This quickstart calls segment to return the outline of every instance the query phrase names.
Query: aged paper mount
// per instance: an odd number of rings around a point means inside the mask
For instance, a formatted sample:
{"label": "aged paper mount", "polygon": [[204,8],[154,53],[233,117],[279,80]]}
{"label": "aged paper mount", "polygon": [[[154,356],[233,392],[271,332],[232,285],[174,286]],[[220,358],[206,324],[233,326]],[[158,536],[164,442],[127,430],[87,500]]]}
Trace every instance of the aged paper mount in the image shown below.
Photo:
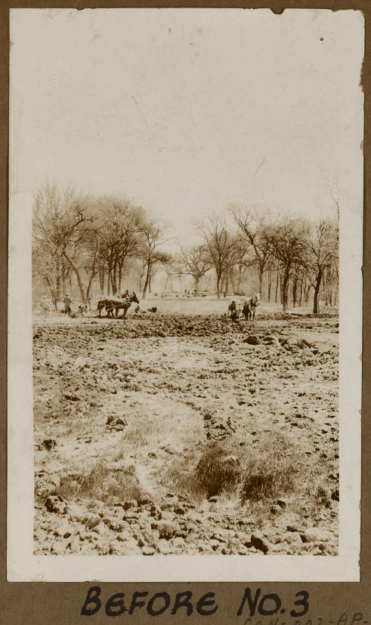
{"label": "aged paper mount", "polygon": [[[37,147],[39,138],[51,129],[43,126],[42,109],[29,107],[23,80],[29,71],[42,74],[43,62],[38,50],[32,58],[40,65],[29,70],[28,51],[32,51],[32,36],[43,37],[43,30],[33,35],[28,22],[35,10],[11,10],[10,117],[9,269],[8,444],[9,453],[8,472],[8,581],[15,581],[186,581],[330,581],[359,581],[360,527],[361,430],[362,266],[363,158],[361,144],[363,137],[363,95],[358,84],[363,52],[364,24],[361,12],[347,11],[334,13],[323,11],[312,12],[313,24],[327,15],[334,32],[351,32],[347,50],[349,86],[344,84],[344,98],[349,91],[354,96],[346,134],[349,139],[344,160],[344,179],[337,180],[341,193],[339,217],[340,231],[340,288],[339,292],[340,352],[339,392],[340,472],[339,555],[323,557],[305,556],[171,556],[40,556],[33,555],[34,483],[32,347],[32,197],[36,187],[43,183],[48,172],[31,165],[32,159],[38,161]],[[77,26],[86,37],[95,35],[97,25],[109,32],[113,9],[79,13],[72,10],[36,10],[45,13],[45,20],[62,19],[61,28],[67,28],[64,18],[71,23],[80,20]],[[233,20],[239,18],[238,10],[213,10],[216,31],[224,25],[224,33],[233,32]],[[150,9],[128,10],[139,36],[145,36],[151,14]],[[182,18],[182,10],[159,10],[159,28],[168,22],[174,28]],[[195,20],[194,29],[209,16],[208,10],[187,10],[183,14]],[[284,19],[302,19],[303,10],[285,10]],[[66,109],[56,114],[56,125],[72,113]],[[56,65],[64,63],[63,50],[56,50]],[[85,158],[89,170],[89,156],[81,151],[79,159]],[[259,10],[263,23],[269,11]],[[143,179],[142,162],[135,164]],[[318,155],[321,150],[321,136],[318,136]],[[248,21],[248,11],[241,11]],[[226,21],[225,12],[233,19]],[[27,42],[22,47],[22,34]],[[128,57],[128,65],[135,60]],[[333,102],[334,111],[339,102]],[[79,184],[78,174],[74,183]]]}

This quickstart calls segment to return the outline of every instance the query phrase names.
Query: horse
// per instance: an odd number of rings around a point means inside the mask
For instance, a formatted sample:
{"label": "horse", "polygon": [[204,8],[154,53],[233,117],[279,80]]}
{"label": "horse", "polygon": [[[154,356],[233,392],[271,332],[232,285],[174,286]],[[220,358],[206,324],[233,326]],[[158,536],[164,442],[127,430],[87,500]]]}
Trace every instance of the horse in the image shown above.
{"label": "horse", "polygon": [[242,311],[244,315],[246,320],[252,319],[254,322],[256,313],[256,309],[260,304],[260,295],[259,293],[255,293],[252,297],[249,298],[244,302]]}
{"label": "horse", "polygon": [[125,318],[128,310],[130,307],[132,302],[139,304],[139,301],[135,293],[133,291],[132,295],[122,295],[121,297],[117,297],[111,296],[112,297],[101,298],[98,302],[97,308],[99,315],[97,316],[101,317],[101,311],[105,308],[107,313],[107,317],[112,318],[114,317],[113,311],[115,311],[115,317],[117,317],[119,309],[123,309],[123,313],[122,318]]}

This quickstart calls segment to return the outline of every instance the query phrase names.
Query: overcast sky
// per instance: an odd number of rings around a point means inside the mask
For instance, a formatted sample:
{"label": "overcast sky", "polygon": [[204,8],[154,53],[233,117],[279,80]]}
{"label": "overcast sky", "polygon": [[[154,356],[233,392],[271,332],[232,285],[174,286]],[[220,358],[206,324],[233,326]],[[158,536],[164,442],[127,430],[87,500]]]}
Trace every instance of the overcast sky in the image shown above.
{"label": "overcast sky", "polygon": [[362,210],[362,180],[363,94],[359,85],[364,46],[362,13],[356,11],[286,10],[278,17],[269,10],[211,9],[143,9],[61,10],[17,9],[11,11],[11,193],[22,199],[25,210],[31,210],[34,191],[45,182],[76,186],[79,191],[94,193],[122,193],[173,222],[175,235],[188,239],[192,222],[211,210],[220,211],[232,202],[304,214],[314,219],[327,213],[336,215],[335,199],[343,210]]}

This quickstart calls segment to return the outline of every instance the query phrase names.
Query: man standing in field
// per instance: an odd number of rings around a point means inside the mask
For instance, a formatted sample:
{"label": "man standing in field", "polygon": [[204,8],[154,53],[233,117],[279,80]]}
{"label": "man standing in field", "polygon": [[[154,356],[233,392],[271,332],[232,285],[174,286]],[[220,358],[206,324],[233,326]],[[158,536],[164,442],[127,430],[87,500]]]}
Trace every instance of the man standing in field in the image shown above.
{"label": "man standing in field", "polygon": [[65,310],[65,316],[66,314],[70,315],[71,313],[71,307],[72,301],[68,293],[65,296],[64,300]]}
{"label": "man standing in field", "polygon": [[126,300],[127,303],[130,303],[130,298],[128,289],[126,289],[126,290],[121,296],[122,299]]}
{"label": "man standing in field", "polygon": [[50,312],[50,305],[45,295],[44,295],[41,302],[41,306],[44,316],[49,316]]}
{"label": "man standing in field", "polygon": [[228,308],[228,311],[229,309],[231,315],[231,319],[234,321],[237,321],[238,319],[238,312],[235,301],[233,300],[230,304]]}

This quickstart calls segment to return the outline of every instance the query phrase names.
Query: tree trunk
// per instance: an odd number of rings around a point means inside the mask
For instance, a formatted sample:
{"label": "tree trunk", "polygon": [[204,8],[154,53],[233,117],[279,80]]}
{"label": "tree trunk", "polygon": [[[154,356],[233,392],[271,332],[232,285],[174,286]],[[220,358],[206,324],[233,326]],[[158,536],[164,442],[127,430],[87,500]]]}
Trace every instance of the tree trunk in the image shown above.
{"label": "tree trunk", "polygon": [[144,274],[144,272],[145,270],[143,266],[142,270],[139,271],[139,282],[138,287],[139,285],[139,291],[142,292],[142,285]]}
{"label": "tree trunk", "polygon": [[123,264],[121,264],[119,265],[118,278],[118,292],[120,293],[122,289],[121,290],[122,280],[122,274]]}
{"label": "tree trunk", "polygon": [[45,276],[45,280],[50,290],[52,300],[56,313],[58,309],[57,304],[57,296],[55,288],[53,286],[52,282],[48,276]]}
{"label": "tree trunk", "polygon": [[237,292],[240,293],[241,288],[242,270],[242,266],[240,263],[238,266],[238,271],[237,288]]}
{"label": "tree trunk", "polygon": [[114,262],[113,269],[113,270],[111,273],[112,292],[113,296],[116,296],[117,294],[117,262]]}
{"label": "tree trunk", "polygon": [[299,301],[299,307],[303,306],[302,305],[303,286],[303,280],[301,280],[300,283]]}
{"label": "tree trunk", "polygon": [[289,272],[289,268],[288,267],[285,271],[282,282],[282,302],[283,312],[285,312],[288,306],[288,301],[289,281],[290,276]]}
{"label": "tree trunk", "polygon": [[278,301],[278,293],[280,281],[280,277],[278,271],[276,274],[276,281],[275,298],[275,302],[277,305]]}
{"label": "tree trunk", "polygon": [[260,296],[262,296],[263,288],[263,280],[264,270],[264,266],[259,265],[259,292]]}
{"label": "tree trunk", "polygon": [[153,268],[152,264],[151,264],[149,272],[148,287],[148,291],[150,295],[152,292],[152,284],[153,272]]}
{"label": "tree trunk", "polygon": [[220,279],[219,290],[219,295],[220,297],[223,293],[224,289],[224,275],[222,275]]}
{"label": "tree trunk", "polygon": [[56,295],[57,301],[61,301],[62,300],[61,293],[61,269],[60,264],[57,260],[56,269]]}
{"label": "tree trunk", "polygon": [[107,279],[107,293],[106,291],[107,296],[110,296],[111,294],[111,280],[112,266],[110,265],[108,266]]}
{"label": "tree trunk", "polygon": [[219,274],[217,274],[217,285],[216,283],[217,289],[217,298],[220,299],[221,283],[221,277],[223,277]]}
{"label": "tree trunk", "polygon": [[65,285],[66,271],[65,264],[62,259],[61,270],[62,289],[63,294],[67,293],[66,292],[66,283]]}
{"label": "tree trunk", "polygon": [[292,290],[293,307],[295,308],[296,307],[297,299],[297,278],[295,277],[293,281]]}
{"label": "tree trunk", "polygon": [[272,278],[271,271],[269,271],[268,274],[268,290],[267,297],[269,303],[271,300],[271,294]]}
{"label": "tree trunk", "polygon": [[147,261],[146,270],[146,275],[145,282],[142,293],[142,298],[145,299],[146,295],[146,293],[150,278],[150,261]]}
{"label": "tree trunk", "polygon": [[320,269],[317,274],[316,279],[314,290],[313,309],[313,314],[318,314],[319,312],[319,293],[322,277],[322,270]]}
{"label": "tree trunk", "polygon": [[228,295],[229,287],[229,273],[227,270],[225,278],[225,283],[224,294],[227,295]]}
{"label": "tree trunk", "polygon": [[90,296],[91,287],[95,276],[96,274],[96,268],[95,270],[96,264],[96,259],[94,259],[92,267],[91,273],[86,292],[86,300],[87,302]]}
{"label": "tree trunk", "polygon": [[104,267],[100,266],[99,269],[99,279],[100,295],[102,296],[104,295],[105,279],[105,274]]}
{"label": "tree trunk", "polygon": [[65,258],[69,263],[72,269],[76,276],[77,281],[80,292],[81,299],[83,302],[87,299],[86,298],[84,291],[84,287],[81,278],[80,273],[78,269],[74,264],[72,260],[65,253]]}

